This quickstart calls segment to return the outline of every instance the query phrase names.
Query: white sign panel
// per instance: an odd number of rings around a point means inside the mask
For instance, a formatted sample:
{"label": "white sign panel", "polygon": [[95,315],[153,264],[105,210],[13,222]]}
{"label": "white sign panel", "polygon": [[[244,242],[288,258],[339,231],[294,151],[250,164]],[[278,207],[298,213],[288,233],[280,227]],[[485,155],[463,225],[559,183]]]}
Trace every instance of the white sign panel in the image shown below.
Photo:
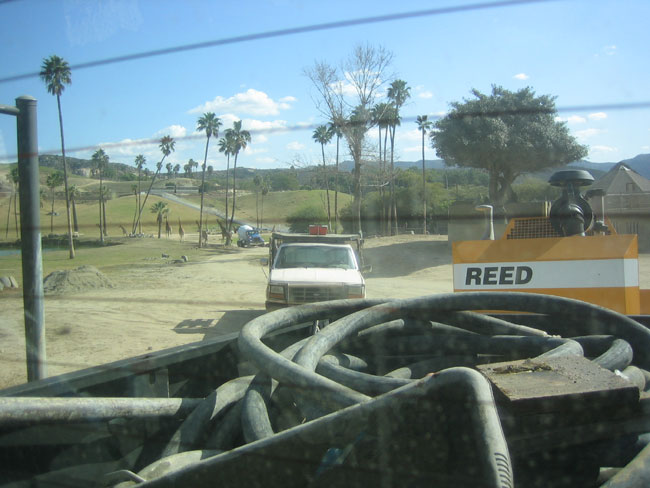
{"label": "white sign panel", "polygon": [[454,290],[485,290],[530,289],[629,287],[639,287],[638,259],[603,259],[596,260],[541,261],[523,262],[481,263],[462,263],[453,265],[454,283]]}

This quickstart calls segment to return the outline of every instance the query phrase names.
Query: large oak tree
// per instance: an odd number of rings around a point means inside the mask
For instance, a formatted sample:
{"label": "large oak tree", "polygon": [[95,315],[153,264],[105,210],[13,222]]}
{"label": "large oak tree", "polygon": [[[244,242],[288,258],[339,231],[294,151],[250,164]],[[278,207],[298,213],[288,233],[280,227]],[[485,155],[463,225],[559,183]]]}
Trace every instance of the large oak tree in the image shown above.
{"label": "large oak tree", "polygon": [[539,96],[529,87],[514,92],[493,85],[491,94],[487,95],[475,89],[471,91],[473,98],[451,103],[451,109],[446,116],[436,122],[430,134],[431,145],[447,165],[485,169],[489,175],[489,199],[494,206],[501,207],[512,193],[512,185],[516,178],[525,173],[538,171],[546,168],[562,166],[585,157],[588,151],[586,146],[579,144],[569,131],[565,123],[556,119],[555,97],[547,95]]}

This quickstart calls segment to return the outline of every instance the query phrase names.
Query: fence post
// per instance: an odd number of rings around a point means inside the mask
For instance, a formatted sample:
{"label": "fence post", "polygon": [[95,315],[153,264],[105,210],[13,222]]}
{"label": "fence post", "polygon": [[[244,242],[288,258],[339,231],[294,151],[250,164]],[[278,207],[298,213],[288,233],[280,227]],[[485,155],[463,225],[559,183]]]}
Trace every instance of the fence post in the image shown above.
{"label": "fence post", "polygon": [[40,189],[37,132],[37,100],[29,95],[16,98],[16,106],[18,108],[17,123],[18,165],[19,172],[20,196],[22,270],[23,274],[23,294],[28,382],[46,377],[46,349],[45,345],[43,275],[40,217]]}

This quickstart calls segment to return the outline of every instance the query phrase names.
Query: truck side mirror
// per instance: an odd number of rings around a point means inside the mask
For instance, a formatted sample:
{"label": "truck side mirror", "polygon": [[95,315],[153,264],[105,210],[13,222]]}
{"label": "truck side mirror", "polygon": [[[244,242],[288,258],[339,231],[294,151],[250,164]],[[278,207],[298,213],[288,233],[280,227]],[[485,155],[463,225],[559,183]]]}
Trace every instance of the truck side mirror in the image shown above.
{"label": "truck side mirror", "polygon": [[269,260],[268,257],[262,257],[264,258],[260,258],[260,264],[263,266],[267,266],[269,264]]}

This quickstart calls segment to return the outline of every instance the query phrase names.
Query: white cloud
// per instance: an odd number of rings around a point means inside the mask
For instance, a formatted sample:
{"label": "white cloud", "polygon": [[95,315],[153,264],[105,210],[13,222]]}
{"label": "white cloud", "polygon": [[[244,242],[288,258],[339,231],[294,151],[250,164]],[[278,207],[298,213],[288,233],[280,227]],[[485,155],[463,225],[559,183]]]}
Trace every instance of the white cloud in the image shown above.
{"label": "white cloud", "polygon": [[261,148],[257,147],[247,146],[244,151],[245,153],[246,154],[250,156],[251,155],[265,153],[269,152],[268,148]]}
{"label": "white cloud", "polygon": [[[421,159],[421,155],[422,149],[421,145],[419,146],[412,146],[401,149],[402,152],[407,153],[416,153],[420,155],[420,159]],[[427,156],[426,152],[425,153],[425,159]],[[425,151],[429,148],[425,147]],[[425,143],[426,145],[426,140]]]}
{"label": "white cloud", "polygon": [[161,137],[169,135],[174,138],[184,138],[187,134],[187,129],[180,125],[172,125],[157,131],[154,135],[154,137]]}
{"label": "white cloud", "polygon": [[418,97],[424,99],[428,99],[433,98],[433,93],[429,91],[422,91],[417,94]]}
{"label": "white cloud", "polygon": [[[421,143],[422,133],[417,128],[406,131],[397,131],[396,135],[396,139],[401,142],[411,142],[420,141]],[[428,138],[428,132],[425,136],[425,145]]]}
{"label": "white cloud", "polygon": [[355,96],[357,92],[352,84],[346,81],[339,81],[332,84],[332,89],[337,93],[347,96]]}
{"label": "white cloud", "polygon": [[254,137],[253,138],[253,143],[258,144],[260,144],[268,142],[268,138],[266,135],[262,134],[259,134]]}
{"label": "white cloud", "polygon": [[646,151],[650,150],[650,146],[649,146],[645,145],[647,146],[642,146],[641,149],[645,151]]}
{"label": "white cloud", "polygon": [[236,94],[228,98],[217,96],[211,101],[205,103],[188,111],[188,113],[202,113],[206,112],[227,113],[240,113],[261,116],[276,115],[282,110],[286,110],[292,107],[289,104],[297,100],[293,97],[288,96],[276,101],[271,98],[264,92],[250,88],[244,92]]}
{"label": "white cloud", "polygon": [[592,120],[602,120],[607,118],[607,114],[603,112],[596,112],[598,113],[593,113],[588,115],[588,118]]}
{"label": "white cloud", "polygon": [[616,54],[617,46],[615,45],[607,45],[609,46],[605,46],[603,49],[604,54],[611,56],[615,54]]}
{"label": "white cloud", "polygon": [[585,117],[574,115],[572,116],[570,116],[567,118],[567,122],[572,124],[579,123],[585,123],[586,121]]}
{"label": "white cloud", "polygon": [[603,133],[604,131],[600,129],[590,128],[591,129],[586,129],[578,131],[575,132],[575,136],[579,139],[582,140],[590,138],[599,134]]}
{"label": "white cloud", "polygon": [[529,79],[529,75],[528,75],[524,73],[521,73],[514,75],[513,78],[524,81]]}
{"label": "white cloud", "polygon": [[557,116],[555,117],[555,121],[565,122],[573,124],[580,123],[585,123],[586,119],[583,117],[575,115],[570,116],[565,118]]}
{"label": "white cloud", "polygon": [[603,145],[595,145],[590,147],[591,152],[615,152],[618,150],[617,148]]}
{"label": "white cloud", "polygon": [[305,148],[305,145],[299,142],[295,141],[293,141],[286,145],[286,148],[293,151],[299,151]]}

